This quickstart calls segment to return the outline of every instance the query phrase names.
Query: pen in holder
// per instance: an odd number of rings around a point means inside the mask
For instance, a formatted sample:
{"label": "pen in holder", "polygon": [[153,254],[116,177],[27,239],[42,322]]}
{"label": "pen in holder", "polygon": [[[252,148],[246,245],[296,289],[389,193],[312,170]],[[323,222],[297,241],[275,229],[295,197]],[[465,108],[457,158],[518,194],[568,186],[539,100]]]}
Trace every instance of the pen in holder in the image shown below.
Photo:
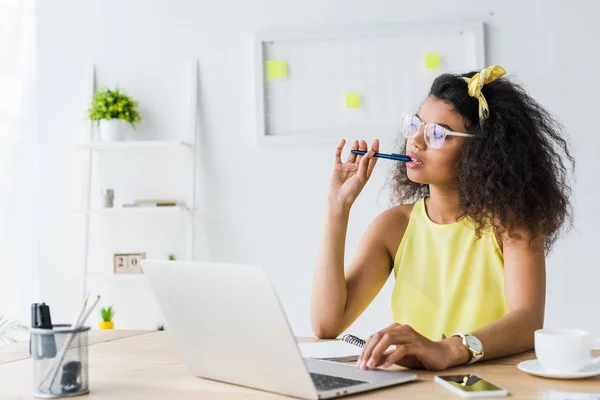
{"label": "pen in holder", "polygon": [[[32,351],[32,338],[30,338],[29,349],[30,353],[34,359],[52,358],[56,356],[57,350],[54,335],[49,334],[47,335],[40,335],[36,336],[36,340],[44,341],[35,346],[37,353]],[[50,310],[49,306],[44,303],[34,303],[31,307],[31,328],[47,329],[52,330],[53,326],[51,321]]]}
{"label": "pen in holder", "polygon": [[[87,335],[90,328],[83,325],[99,301],[101,296],[96,297],[95,301],[88,307],[89,293],[83,303],[75,323],[71,325],[56,325],[51,329],[45,329],[31,328],[32,353],[37,354],[47,354],[47,350],[37,348],[36,346],[43,346],[49,341],[44,339],[44,335],[54,335],[55,346],[58,351],[55,357],[37,359],[33,358],[34,374],[34,397],[50,398],[71,397],[89,393],[88,376],[88,344]],[[57,380],[60,373],[61,377]]]}
{"label": "pen in holder", "polygon": [[[88,333],[91,327],[72,327],[68,325],[54,325],[52,329],[31,328],[31,334],[32,354],[49,354],[53,352],[55,357],[33,358],[33,396],[41,398],[57,398],[77,396],[89,393],[88,374]],[[52,343],[53,349],[47,349],[48,343]],[[60,354],[56,355],[56,348],[62,349]],[[55,339],[51,341],[47,338],[51,335]]]}

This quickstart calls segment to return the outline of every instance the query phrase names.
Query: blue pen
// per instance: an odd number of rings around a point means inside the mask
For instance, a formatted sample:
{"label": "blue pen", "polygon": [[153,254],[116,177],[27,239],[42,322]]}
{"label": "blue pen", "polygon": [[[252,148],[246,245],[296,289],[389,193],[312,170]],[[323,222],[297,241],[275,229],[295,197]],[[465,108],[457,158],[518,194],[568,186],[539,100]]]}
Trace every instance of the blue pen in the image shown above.
{"label": "blue pen", "polygon": [[[394,153],[390,154],[380,153],[375,153],[374,157],[375,157],[387,159],[398,161],[409,162],[412,160],[409,156]],[[368,153],[366,151],[358,150],[351,150],[351,153],[360,155],[364,155]]]}

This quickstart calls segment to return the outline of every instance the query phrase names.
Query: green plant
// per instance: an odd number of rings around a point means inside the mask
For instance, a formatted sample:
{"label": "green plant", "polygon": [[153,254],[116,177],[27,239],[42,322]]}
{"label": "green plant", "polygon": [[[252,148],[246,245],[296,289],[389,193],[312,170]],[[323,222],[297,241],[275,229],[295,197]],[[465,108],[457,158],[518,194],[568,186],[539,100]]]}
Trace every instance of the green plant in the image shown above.
{"label": "green plant", "polygon": [[16,321],[11,320],[3,316],[0,316],[0,342],[7,344],[15,343],[18,339],[15,339],[13,335],[19,332],[26,331],[27,327]]}
{"label": "green plant", "polygon": [[175,260],[175,255],[173,254],[169,254],[168,259],[171,260]]}
{"label": "green plant", "polygon": [[127,93],[120,89],[111,90],[105,87],[97,91],[94,95],[91,106],[88,111],[90,120],[98,122],[103,119],[109,120],[114,119],[119,119],[125,122],[129,122],[134,128],[142,120],[138,110],[138,103],[131,98]]}
{"label": "green plant", "polygon": [[114,317],[115,313],[113,306],[109,306],[111,307],[103,308],[102,308],[100,312],[103,320],[105,322],[111,322]]}
{"label": "green plant", "polygon": [[158,324],[156,328],[157,331],[165,331],[166,329],[165,325],[163,322],[162,324]]}

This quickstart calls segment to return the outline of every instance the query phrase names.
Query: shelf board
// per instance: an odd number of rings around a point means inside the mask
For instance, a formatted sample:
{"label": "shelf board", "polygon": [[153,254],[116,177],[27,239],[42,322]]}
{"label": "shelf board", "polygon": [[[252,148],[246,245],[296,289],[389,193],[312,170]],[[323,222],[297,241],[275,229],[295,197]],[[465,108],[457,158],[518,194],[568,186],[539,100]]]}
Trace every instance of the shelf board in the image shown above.
{"label": "shelf board", "polygon": [[185,212],[190,213],[193,211],[189,208],[184,206],[167,206],[163,207],[123,207],[105,208],[101,208],[86,210],[76,210],[80,213],[85,213],[102,215],[141,214],[173,214]]}
{"label": "shelf board", "polygon": [[78,146],[88,149],[100,151],[121,150],[133,150],[156,149],[183,148],[190,148],[192,147],[191,143],[183,141],[149,141],[131,141],[111,142],[107,143],[101,142],[94,142],[78,143]]}
{"label": "shelf board", "polygon": [[94,279],[114,280],[123,281],[136,281],[145,279],[145,274],[125,274],[103,273],[91,273],[82,276],[85,280]]}

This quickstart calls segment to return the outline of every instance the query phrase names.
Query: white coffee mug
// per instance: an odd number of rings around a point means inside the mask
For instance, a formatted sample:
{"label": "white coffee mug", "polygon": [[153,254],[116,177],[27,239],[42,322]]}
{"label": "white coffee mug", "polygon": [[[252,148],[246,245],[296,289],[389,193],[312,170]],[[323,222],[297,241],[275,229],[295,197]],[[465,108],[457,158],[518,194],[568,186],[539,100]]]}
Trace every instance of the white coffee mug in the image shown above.
{"label": "white coffee mug", "polygon": [[537,359],[543,368],[549,372],[562,373],[572,373],[580,370],[593,362],[598,362],[598,359],[593,359],[592,355],[593,339],[591,333],[583,330],[569,329],[540,329],[535,332],[535,351]]}

